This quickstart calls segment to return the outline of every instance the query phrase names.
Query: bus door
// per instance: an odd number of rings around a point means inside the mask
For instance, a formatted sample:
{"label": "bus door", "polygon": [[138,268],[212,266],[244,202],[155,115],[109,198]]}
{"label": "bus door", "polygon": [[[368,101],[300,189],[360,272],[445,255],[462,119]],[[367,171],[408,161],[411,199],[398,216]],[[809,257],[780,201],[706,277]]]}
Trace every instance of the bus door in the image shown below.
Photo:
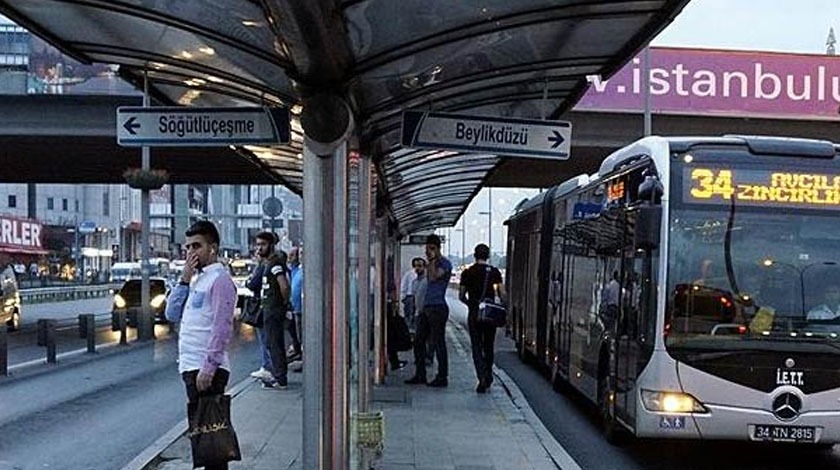
{"label": "bus door", "polygon": [[524,349],[529,351],[538,359],[543,357],[542,352],[537,350],[538,324],[537,326],[538,317],[537,313],[539,298],[538,300],[539,277],[540,236],[539,232],[529,234],[529,239],[527,269],[528,274],[525,288],[526,296],[524,319],[525,342]]}
{"label": "bus door", "polygon": [[637,253],[631,245],[625,249],[622,263],[621,286],[621,306],[616,331],[617,338],[616,363],[616,413],[628,423],[633,423],[635,419],[635,394],[637,371],[637,363],[640,356],[640,336],[639,321],[642,304],[642,279],[645,253]]}
{"label": "bus door", "polygon": [[570,350],[570,345],[572,330],[570,310],[570,290],[572,283],[568,282],[569,278],[569,267],[574,257],[564,248],[564,240],[562,234],[555,250],[559,250],[558,256],[559,262],[555,265],[557,270],[555,285],[558,306],[557,307],[558,322],[557,359],[558,370],[567,380],[569,376]]}

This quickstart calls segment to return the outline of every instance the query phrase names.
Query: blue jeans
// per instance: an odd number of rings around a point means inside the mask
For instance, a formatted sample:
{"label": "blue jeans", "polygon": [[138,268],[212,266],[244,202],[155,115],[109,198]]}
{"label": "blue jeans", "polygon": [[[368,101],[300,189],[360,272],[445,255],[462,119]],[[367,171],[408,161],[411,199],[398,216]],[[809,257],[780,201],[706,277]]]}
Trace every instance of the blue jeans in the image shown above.
{"label": "blue jeans", "polygon": [[261,327],[256,329],[257,333],[257,338],[260,346],[259,351],[260,358],[261,362],[261,366],[263,369],[271,371],[272,370],[272,366],[270,354],[268,350],[267,343],[265,328]]}
{"label": "blue jeans", "polygon": [[431,342],[431,348],[438,362],[437,378],[444,379],[448,378],[448,354],[445,337],[445,329],[449,314],[448,307],[444,305],[425,306],[423,310],[417,317],[417,329],[414,341],[414,351],[416,372],[415,376],[425,380],[426,374],[427,341]]}

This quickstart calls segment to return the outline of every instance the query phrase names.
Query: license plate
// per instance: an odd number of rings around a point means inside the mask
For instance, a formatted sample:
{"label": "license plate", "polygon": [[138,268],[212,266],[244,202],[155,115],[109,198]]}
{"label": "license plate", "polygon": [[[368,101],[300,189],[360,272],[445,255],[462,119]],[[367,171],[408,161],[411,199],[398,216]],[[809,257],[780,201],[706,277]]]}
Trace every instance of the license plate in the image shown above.
{"label": "license plate", "polygon": [[795,426],[773,425],[752,425],[752,439],[759,441],[790,442],[795,442],[812,443],[816,441],[816,428],[811,426]]}

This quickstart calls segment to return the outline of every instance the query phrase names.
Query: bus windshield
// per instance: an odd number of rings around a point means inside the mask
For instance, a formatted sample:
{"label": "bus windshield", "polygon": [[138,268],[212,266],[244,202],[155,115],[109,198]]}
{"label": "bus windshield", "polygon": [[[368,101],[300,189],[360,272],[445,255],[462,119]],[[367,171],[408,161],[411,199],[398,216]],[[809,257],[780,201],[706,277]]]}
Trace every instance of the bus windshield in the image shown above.
{"label": "bus windshield", "polygon": [[667,349],[708,350],[781,349],[840,352],[840,220],[836,211],[840,206],[840,175],[840,168],[779,168],[777,162],[770,168],[752,164],[748,166],[716,162],[712,163],[695,163],[675,168],[672,174],[672,203],[669,218],[669,241],[665,335]]}

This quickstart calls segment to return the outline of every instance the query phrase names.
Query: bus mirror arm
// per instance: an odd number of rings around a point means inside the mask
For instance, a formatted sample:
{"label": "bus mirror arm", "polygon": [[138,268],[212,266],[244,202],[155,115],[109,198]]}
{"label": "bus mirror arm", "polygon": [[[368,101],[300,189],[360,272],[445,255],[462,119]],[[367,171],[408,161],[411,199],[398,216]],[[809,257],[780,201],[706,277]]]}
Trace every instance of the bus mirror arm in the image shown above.
{"label": "bus mirror arm", "polygon": [[660,240],[660,232],[662,212],[661,206],[643,206],[639,209],[635,223],[634,242],[636,249],[651,250],[655,249],[659,246]]}

